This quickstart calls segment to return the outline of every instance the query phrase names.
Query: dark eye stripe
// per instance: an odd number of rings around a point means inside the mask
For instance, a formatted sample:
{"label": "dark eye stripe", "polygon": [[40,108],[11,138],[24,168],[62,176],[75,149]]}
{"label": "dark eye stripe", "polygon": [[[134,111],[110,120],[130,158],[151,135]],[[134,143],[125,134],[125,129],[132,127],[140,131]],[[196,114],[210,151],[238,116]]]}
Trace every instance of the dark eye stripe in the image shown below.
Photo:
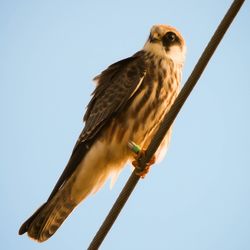
{"label": "dark eye stripe", "polygon": [[176,44],[180,44],[180,40],[176,34],[172,32],[168,32],[163,36],[162,40],[163,46],[168,50],[170,46]]}

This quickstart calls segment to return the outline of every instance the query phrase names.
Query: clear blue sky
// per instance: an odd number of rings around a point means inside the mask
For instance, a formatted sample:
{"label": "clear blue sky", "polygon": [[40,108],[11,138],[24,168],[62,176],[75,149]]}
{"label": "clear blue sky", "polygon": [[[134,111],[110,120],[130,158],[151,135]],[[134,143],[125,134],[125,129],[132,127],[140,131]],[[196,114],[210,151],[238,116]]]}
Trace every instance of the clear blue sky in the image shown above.
{"label": "clear blue sky", "polygon": [[[172,1],[155,0],[151,1],[61,1],[57,0],[31,1],[23,1],[1,0],[0,5],[0,95],[1,123],[0,136],[0,169],[1,211],[0,215],[1,249],[47,250],[86,249],[131,172],[129,167],[125,168],[112,191],[107,184],[103,190],[80,205],[51,239],[41,244],[32,241],[26,236],[18,236],[17,232],[22,222],[29,216],[46,200],[69,157],[73,146],[83,126],[82,117],[94,86],[91,79],[111,63],[131,55],[141,49],[153,24],[164,23],[177,27],[186,39],[188,50],[183,77],[183,83],[187,78],[209,39],[232,1],[186,1],[182,0]],[[250,249],[250,110],[249,43],[250,37],[250,4],[248,0],[245,4],[220,45],[195,89],[175,122],[174,132],[167,156],[161,164],[154,166],[151,172],[138,186],[100,249],[113,250],[137,249],[182,250],[238,249],[245,250]]]}

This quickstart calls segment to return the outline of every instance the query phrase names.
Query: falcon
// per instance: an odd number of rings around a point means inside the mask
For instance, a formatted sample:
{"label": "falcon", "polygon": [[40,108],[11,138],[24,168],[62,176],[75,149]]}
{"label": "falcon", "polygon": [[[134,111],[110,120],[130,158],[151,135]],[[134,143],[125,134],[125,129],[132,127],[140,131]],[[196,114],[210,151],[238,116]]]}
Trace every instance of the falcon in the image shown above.
{"label": "falcon", "polygon": [[[136,168],[138,158],[128,146],[130,142],[134,142],[144,149],[148,147],[163,118],[170,108],[178,94],[181,78],[186,49],[185,42],[181,35],[175,28],[165,25],[156,25],[151,28],[150,34],[142,50],[130,57],[119,61],[111,65],[99,75],[94,78],[97,84],[84,116],[85,126],[77,141],[66,167],[57,182],[48,199],[28,220],[24,222],[19,231],[20,235],[27,232],[28,236],[39,242],[43,242],[53,235],[76,206],[89,195],[98,191],[109,177],[114,181],[127,162],[132,162]],[[171,132],[168,132],[155,155],[156,161],[163,152],[167,148]],[[138,175],[144,177],[145,173],[138,171]]]}

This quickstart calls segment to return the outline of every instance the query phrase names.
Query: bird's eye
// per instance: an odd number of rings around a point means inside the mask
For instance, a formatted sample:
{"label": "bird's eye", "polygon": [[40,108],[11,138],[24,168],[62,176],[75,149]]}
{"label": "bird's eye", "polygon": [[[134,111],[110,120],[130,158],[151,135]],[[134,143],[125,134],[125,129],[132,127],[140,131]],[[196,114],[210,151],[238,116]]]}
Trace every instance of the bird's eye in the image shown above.
{"label": "bird's eye", "polygon": [[167,32],[165,36],[164,37],[165,42],[166,42],[170,43],[175,41],[176,39],[176,37],[175,33],[171,32]]}

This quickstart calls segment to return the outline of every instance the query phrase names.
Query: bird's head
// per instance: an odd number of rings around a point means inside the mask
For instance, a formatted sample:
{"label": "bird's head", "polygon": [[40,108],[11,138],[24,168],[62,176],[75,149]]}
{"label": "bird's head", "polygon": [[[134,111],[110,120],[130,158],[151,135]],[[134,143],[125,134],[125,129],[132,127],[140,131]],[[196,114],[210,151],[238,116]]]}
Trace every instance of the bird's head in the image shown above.
{"label": "bird's head", "polygon": [[183,38],[179,32],[174,28],[170,26],[164,25],[154,25],[151,29],[149,37],[143,49],[148,52],[150,52],[155,55],[162,57],[166,57],[170,59],[175,63],[179,64],[183,64],[185,59],[186,47],[185,42]]}

